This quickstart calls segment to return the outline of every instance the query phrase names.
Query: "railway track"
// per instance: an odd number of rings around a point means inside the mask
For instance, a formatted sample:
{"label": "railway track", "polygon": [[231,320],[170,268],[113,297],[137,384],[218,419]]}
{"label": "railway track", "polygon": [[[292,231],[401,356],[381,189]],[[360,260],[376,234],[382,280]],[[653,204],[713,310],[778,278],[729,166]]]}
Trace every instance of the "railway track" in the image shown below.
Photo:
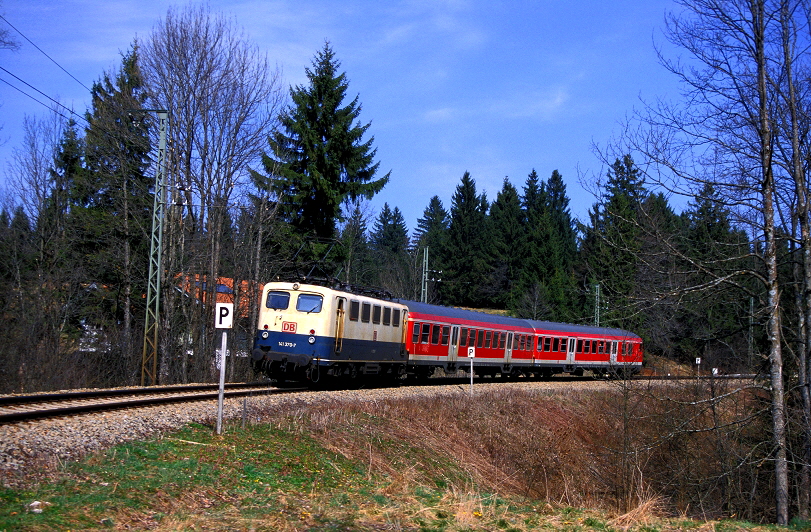
{"label": "railway track", "polygon": [[[53,417],[158,405],[162,404],[211,400],[218,398],[219,388],[217,384],[207,385],[175,386],[82,391],[59,393],[7,396],[0,397],[0,424],[34,420]],[[230,383],[225,385],[224,397],[238,397],[289,393],[306,390],[306,388],[272,388],[266,383]]]}
{"label": "railway track", "polygon": [[[79,391],[73,392],[0,396],[0,424],[20,422],[54,417],[159,405],[164,404],[212,400],[218,398],[218,385],[214,384]],[[260,383],[226,383],[224,394],[225,398],[282,394],[309,390],[305,387],[292,387],[278,388],[272,387],[266,382]],[[419,382],[418,385],[433,385],[437,386],[464,385],[469,382],[469,377],[445,377]],[[702,377],[690,376],[636,376],[634,380],[696,380]],[[569,382],[592,381],[593,377],[571,377],[567,376],[545,379],[551,382]],[[477,377],[475,383],[494,382],[519,382],[524,379],[484,379]],[[726,375],[713,377],[722,379],[741,378],[754,378],[754,375]]]}

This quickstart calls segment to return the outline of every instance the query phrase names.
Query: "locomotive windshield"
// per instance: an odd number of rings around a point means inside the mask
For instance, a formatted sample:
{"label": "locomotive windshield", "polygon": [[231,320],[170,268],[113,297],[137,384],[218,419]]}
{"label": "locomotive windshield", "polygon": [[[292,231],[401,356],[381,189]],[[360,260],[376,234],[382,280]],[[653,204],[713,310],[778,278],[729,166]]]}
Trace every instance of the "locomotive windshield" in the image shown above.
{"label": "locomotive windshield", "polygon": [[301,312],[312,313],[316,313],[321,311],[323,298],[321,295],[311,294],[299,294],[297,301],[297,310]]}
{"label": "locomotive windshield", "polygon": [[270,291],[267,296],[266,307],[275,310],[284,310],[288,308],[289,304],[289,300],[290,296],[288,292],[278,291]]}

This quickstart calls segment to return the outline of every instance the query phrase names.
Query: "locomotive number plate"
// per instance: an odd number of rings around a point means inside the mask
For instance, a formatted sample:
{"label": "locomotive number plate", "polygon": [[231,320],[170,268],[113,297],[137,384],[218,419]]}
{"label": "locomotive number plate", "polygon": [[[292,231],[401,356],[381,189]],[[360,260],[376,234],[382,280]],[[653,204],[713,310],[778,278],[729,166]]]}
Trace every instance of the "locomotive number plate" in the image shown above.
{"label": "locomotive number plate", "polygon": [[282,331],[285,332],[295,333],[297,329],[297,323],[295,322],[283,322],[282,327]]}

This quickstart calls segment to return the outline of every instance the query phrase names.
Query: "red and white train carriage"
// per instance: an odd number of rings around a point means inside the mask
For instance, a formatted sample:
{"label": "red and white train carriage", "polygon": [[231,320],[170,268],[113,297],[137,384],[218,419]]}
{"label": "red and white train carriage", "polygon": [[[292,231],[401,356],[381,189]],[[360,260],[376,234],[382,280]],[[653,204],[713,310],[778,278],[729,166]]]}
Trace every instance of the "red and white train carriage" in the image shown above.
{"label": "red and white train carriage", "polygon": [[318,381],[326,377],[385,375],[392,377],[428,376],[438,368],[451,372],[460,369],[469,371],[468,347],[475,347],[474,372],[481,375],[522,375],[547,376],[557,373],[582,374],[586,369],[598,374],[639,372],[642,362],[642,344],[640,336],[621,330],[514,318],[403,300],[391,300],[320,285],[278,282],[265,284],[253,352],[253,367],[274,379]]}

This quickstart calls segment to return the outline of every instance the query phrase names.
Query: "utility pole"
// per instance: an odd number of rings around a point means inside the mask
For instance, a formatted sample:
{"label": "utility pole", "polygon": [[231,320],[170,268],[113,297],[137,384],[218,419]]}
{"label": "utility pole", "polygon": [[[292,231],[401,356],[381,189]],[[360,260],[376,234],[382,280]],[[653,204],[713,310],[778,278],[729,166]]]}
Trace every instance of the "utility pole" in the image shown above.
{"label": "utility pole", "polygon": [[166,146],[167,132],[169,125],[169,112],[165,110],[141,110],[145,112],[155,112],[159,120],[159,142],[154,194],[148,282],[142,358],[141,386],[158,384],[157,373],[161,279],[163,272],[162,263],[164,218],[166,205]]}
{"label": "utility pole", "polygon": [[427,245],[424,249],[423,260],[422,276],[421,291],[421,297],[420,302],[427,303],[428,262],[428,249]]}
{"label": "utility pole", "polygon": [[595,300],[594,321],[594,325],[598,327],[600,326],[600,285],[601,284],[597,283],[594,285],[595,289]]}

